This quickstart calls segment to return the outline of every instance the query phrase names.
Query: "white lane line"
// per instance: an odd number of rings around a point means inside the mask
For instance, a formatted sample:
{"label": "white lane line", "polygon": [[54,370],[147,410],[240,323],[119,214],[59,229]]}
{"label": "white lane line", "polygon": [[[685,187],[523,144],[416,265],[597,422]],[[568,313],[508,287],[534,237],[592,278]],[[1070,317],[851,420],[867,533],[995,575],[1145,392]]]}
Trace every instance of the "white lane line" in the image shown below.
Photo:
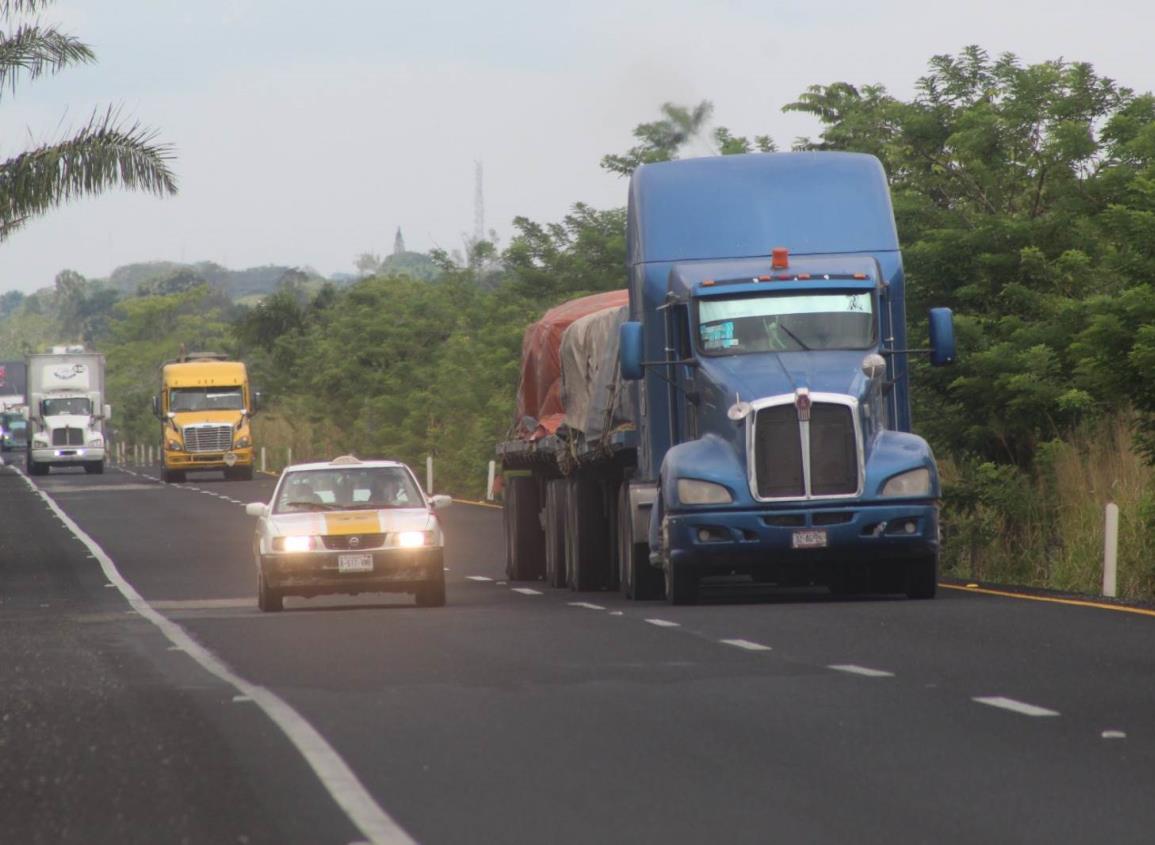
{"label": "white lane line", "polygon": [[680,627],[680,624],[672,621],[658,618],[649,618],[644,620],[650,624],[658,627],[669,628]]}
{"label": "white lane line", "polygon": [[115,584],[134,610],[157,627],[172,644],[180,647],[207,671],[236,689],[239,694],[249,697],[282,731],[300,753],[333,799],[372,845],[417,845],[414,841],[375,800],[338,753],[309,722],[273,691],[245,680],[234,672],[220,659],[194,639],[186,630],[154,609],[121,574],[112,560],[55,502],[26,476],[20,474],[26,484],[43,499],[75,536],[82,541],[99,561],[106,578]]}
{"label": "white lane line", "polygon": [[771,647],[743,639],[722,639],[721,643],[750,651],[770,651]]}
{"label": "white lane line", "polygon": [[894,673],[882,670],[879,670],[852,664],[836,664],[826,667],[832,670],[868,677],[873,677],[877,678],[886,677],[894,677]]}
{"label": "white lane line", "polygon": [[512,588],[512,591],[525,595],[543,595],[542,591],[535,590],[531,588]]}
{"label": "white lane line", "polygon": [[471,576],[466,576],[466,579],[469,580],[481,582],[490,582],[494,579],[486,576],[473,575]]}
{"label": "white lane line", "polygon": [[568,606],[595,610],[604,611],[606,608],[602,606],[586,602],[571,602],[566,604],[570,605]]}
{"label": "white lane line", "polygon": [[1060,716],[1059,712],[1031,704],[1000,696],[992,696],[988,697],[973,697],[972,701],[1007,710],[1031,717],[1049,717]]}

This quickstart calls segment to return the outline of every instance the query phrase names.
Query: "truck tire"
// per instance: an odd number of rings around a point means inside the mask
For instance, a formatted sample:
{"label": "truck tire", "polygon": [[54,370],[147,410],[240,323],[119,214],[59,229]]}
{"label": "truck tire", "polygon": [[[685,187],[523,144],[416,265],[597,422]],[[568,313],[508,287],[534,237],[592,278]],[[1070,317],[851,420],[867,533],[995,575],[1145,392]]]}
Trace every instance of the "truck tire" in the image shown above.
{"label": "truck tire", "polygon": [[225,469],[225,476],[226,480],[237,481],[249,481],[253,479],[253,468],[250,464],[246,466],[238,466]]}
{"label": "truck tire", "polygon": [[687,605],[696,603],[698,595],[698,575],[693,569],[684,563],[678,564],[668,559],[665,563],[665,590],[668,603],[672,605]]}
{"label": "truck tire", "polygon": [[35,461],[29,456],[26,463],[29,475],[36,476],[47,475],[49,471],[49,466],[45,464]]}
{"label": "truck tire", "polygon": [[605,590],[613,588],[613,573],[611,549],[609,543],[608,521],[604,508],[604,489],[599,479],[579,475],[570,478],[565,511],[566,557],[567,583],[572,590],[581,591]]}
{"label": "truck tire", "polygon": [[510,580],[537,580],[544,574],[545,554],[545,537],[540,518],[541,503],[537,479],[531,475],[509,477],[506,482],[504,515],[505,521],[507,575]]}
{"label": "truck tire", "polygon": [[906,580],[906,595],[911,599],[921,600],[932,599],[936,596],[938,571],[938,555],[937,554],[911,560],[907,563]]}
{"label": "truck tire", "polygon": [[563,588],[567,586],[566,554],[566,519],[568,479],[560,478],[546,482],[545,529],[545,581],[552,587]]}
{"label": "truck tire", "polygon": [[88,474],[102,474],[104,470],[104,461],[97,461],[95,462],[86,462],[84,465],[85,472]]}
{"label": "truck tire", "polygon": [[629,482],[623,482],[618,489],[617,543],[620,589],[627,598],[635,600],[654,600],[662,598],[663,585],[662,572],[649,563],[649,542],[636,542],[633,533],[633,521],[629,500]]}
{"label": "truck tire", "polygon": [[161,471],[161,480],[166,483],[183,483],[185,480],[185,475],[184,471],[178,470],[170,470],[162,466]]}

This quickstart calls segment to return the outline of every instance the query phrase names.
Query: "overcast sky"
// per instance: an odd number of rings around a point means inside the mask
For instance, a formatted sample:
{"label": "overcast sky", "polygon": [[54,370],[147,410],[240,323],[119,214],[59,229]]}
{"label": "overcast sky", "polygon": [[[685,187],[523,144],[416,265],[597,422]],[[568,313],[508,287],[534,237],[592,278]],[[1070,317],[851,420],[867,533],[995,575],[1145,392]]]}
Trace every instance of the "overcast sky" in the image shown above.
{"label": "overcast sky", "polygon": [[118,106],[176,148],[180,193],[166,199],[117,191],[52,211],[0,243],[0,290],[44,288],[65,267],[97,279],[123,264],[147,260],[214,261],[234,269],[265,264],[309,266],[324,274],[353,271],[357,254],[390,252],[399,225],[411,250],[458,249],[474,224],[474,161],[484,162],[485,224],[507,243],[517,214],[541,221],[558,220],[578,200],[602,208],[625,204],[625,181],[599,170],[601,155],[629,148],[634,125],[657,117],[660,103],[714,101],[716,122],[739,134],[770,134],[784,150],[796,136],[817,134],[817,123],[780,111],[810,84],[881,83],[895,96],[909,97],[930,56],[978,44],[994,55],[1010,50],[1027,63],[1061,58],[1092,63],[1097,71],[1141,92],[1155,89],[1155,1],[978,0],[950,5],[911,0],[783,2],[772,0],[587,0],[581,3],[517,0],[330,0],[326,4],[299,0],[65,0],[41,15],[94,47],[99,61],[0,95],[0,158],[63,136],[84,124],[94,108]]}

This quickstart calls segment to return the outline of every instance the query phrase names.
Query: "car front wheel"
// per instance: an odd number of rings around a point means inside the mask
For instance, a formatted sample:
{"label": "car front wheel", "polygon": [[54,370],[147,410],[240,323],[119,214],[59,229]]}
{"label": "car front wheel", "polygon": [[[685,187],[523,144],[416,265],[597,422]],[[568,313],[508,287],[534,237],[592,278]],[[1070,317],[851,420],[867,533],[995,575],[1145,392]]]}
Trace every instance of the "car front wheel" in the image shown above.
{"label": "car front wheel", "polygon": [[263,572],[258,575],[258,606],[261,611],[266,612],[279,612],[283,610],[283,597],[280,592],[270,587]]}

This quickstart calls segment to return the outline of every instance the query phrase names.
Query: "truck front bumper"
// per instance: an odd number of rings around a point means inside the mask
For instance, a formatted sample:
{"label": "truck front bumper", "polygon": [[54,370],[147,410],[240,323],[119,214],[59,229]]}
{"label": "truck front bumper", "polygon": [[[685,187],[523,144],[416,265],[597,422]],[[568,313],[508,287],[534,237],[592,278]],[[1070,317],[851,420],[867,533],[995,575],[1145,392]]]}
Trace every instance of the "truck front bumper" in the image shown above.
{"label": "truck front bumper", "polygon": [[[232,467],[249,467],[253,465],[254,455],[254,450],[250,447],[232,450],[228,452],[191,452],[171,450],[165,450],[163,458],[165,467],[171,470],[220,470]],[[228,457],[231,453],[233,457],[230,464]]]}
{"label": "truck front bumper", "polygon": [[106,449],[102,447],[60,446],[62,447],[43,447],[33,448],[30,453],[32,460],[39,464],[57,467],[100,462],[104,462]]}
{"label": "truck front bumper", "polygon": [[673,563],[694,568],[704,575],[742,571],[757,575],[760,571],[783,567],[820,570],[832,564],[864,564],[915,559],[936,555],[939,547],[938,506],[933,502],[874,504],[848,503],[841,507],[669,513],[663,521],[664,544]]}

